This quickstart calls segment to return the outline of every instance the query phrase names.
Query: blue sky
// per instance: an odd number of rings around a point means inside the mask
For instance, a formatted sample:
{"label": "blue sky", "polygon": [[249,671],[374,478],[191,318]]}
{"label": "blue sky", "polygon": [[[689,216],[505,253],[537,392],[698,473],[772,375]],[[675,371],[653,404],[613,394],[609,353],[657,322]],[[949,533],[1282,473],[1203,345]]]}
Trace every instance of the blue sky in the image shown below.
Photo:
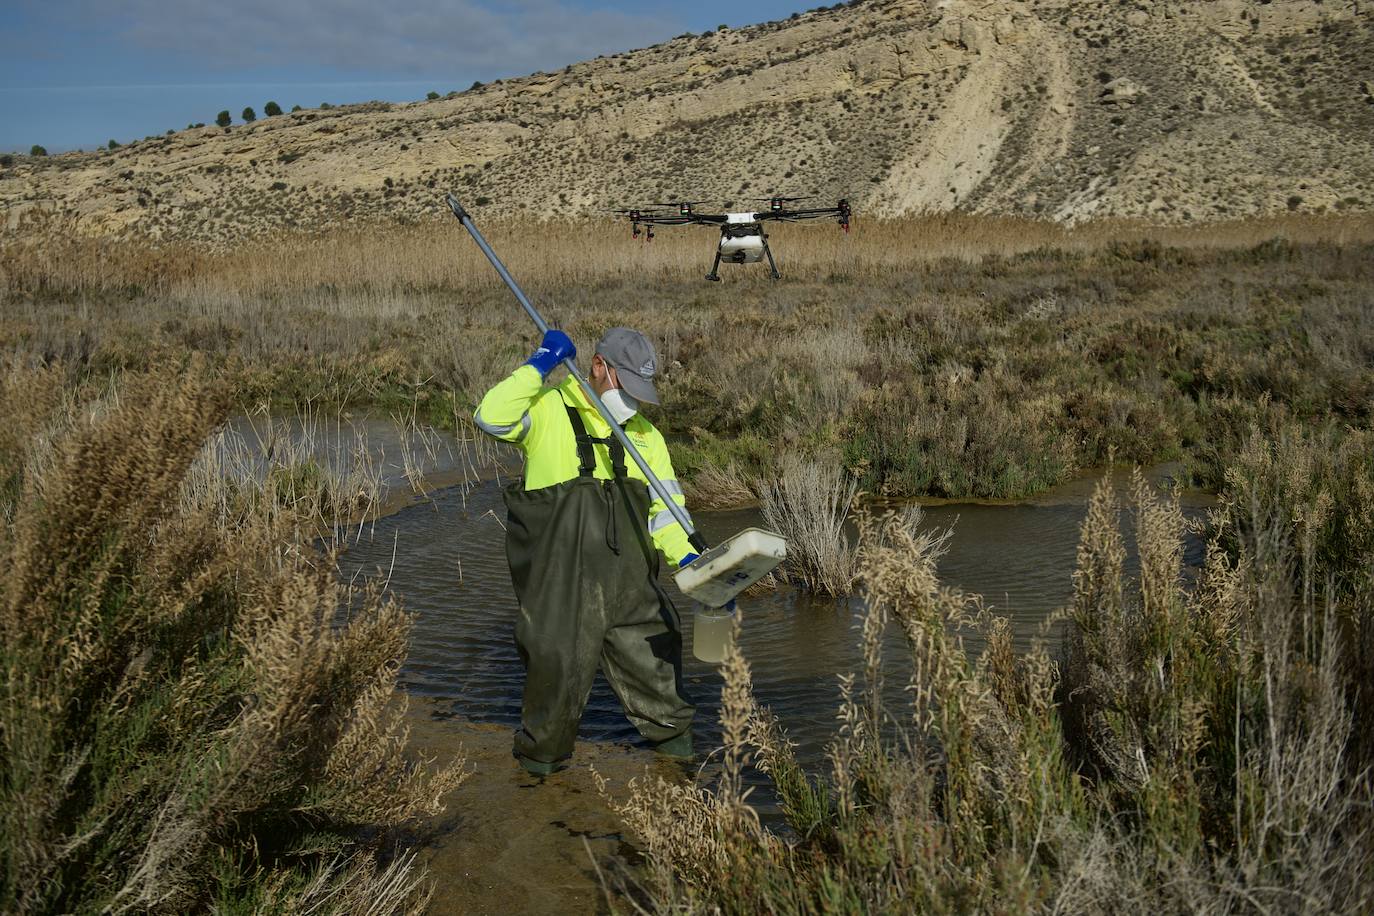
{"label": "blue sky", "polygon": [[126,141],[213,120],[218,110],[229,109],[236,122],[246,105],[259,112],[269,99],[288,109],[370,100],[407,101],[496,79],[556,68],[597,55],[647,46],[685,32],[778,19],[818,5],[776,0],[700,0],[689,4],[654,0],[416,0],[393,7],[379,0],[3,0],[0,4],[0,150],[26,151],[35,143],[53,152]]}

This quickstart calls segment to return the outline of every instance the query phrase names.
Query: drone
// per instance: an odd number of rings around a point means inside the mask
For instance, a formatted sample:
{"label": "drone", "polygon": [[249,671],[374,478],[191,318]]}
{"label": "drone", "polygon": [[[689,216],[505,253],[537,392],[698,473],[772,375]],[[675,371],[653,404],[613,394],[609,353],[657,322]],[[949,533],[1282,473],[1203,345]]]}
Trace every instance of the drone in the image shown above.
{"label": "drone", "polygon": [[758,263],[766,257],[774,280],[781,278],[762,224],[768,221],[795,221],[833,217],[847,234],[850,228],[851,210],[847,200],[841,199],[835,207],[791,209],[791,204],[811,198],[795,197],[772,197],[759,200],[768,202],[768,211],[700,213],[692,209],[702,201],[688,201],[669,204],[655,204],[643,209],[618,209],[613,212],[629,220],[632,226],[632,238],[652,242],[655,226],[704,225],[720,226],[720,237],[713,264],[705,280],[720,282],[718,271],[722,262],[737,264]]}

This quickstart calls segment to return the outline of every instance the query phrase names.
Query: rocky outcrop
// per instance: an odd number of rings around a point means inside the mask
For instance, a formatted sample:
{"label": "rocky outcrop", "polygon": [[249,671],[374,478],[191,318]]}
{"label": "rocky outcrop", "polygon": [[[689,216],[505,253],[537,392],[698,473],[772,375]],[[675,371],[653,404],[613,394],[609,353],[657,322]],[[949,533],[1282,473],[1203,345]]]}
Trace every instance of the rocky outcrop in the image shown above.
{"label": "rocky outcrop", "polygon": [[1149,90],[1128,77],[1120,77],[1109,82],[1104,86],[1100,97],[1102,104],[1119,108],[1127,108],[1135,104]]}

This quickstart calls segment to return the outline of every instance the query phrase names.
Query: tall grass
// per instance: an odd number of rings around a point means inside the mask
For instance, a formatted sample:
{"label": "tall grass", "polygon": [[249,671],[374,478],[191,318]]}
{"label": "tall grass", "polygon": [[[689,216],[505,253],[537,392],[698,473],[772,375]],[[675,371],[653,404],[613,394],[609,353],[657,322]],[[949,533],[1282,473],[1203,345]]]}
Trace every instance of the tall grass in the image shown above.
{"label": "tall grass", "polygon": [[255,420],[247,433],[226,425],[214,430],[191,466],[181,492],[183,511],[208,511],[228,528],[236,528],[251,517],[303,526],[301,537],[324,532],[337,541],[345,539],[350,528],[376,518],[383,500],[383,484],[375,455],[362,436],[346,436],[338,425],[326,444],[320,438],[330,436],[316,414],[307,410],[291,421],[269,415]]}
{"label": "tall grass", "polygon": [[[1117,498],[1105,481],[1094,495],[1081,539],[1071,615],[1074,638],[1062,660],[1043,639],[1027,656],[1013,655],[1007,624],[981,611],[978,599],[940,585],[929,553],[890,518],[865,525],[861,567],[865,599],[862,672],[840,677],[842,700],[827,772],[807,773],[797,764],[780,722],[753,697],[746,660],[736,650],[725,664],[723,776],[711,787],[682,786],[647,778],[614,803],[645,845],[650,863],[638,906],[650,912],[1004,912],[1367,912],[1373,903],[1374,825],[1368,751],[1372,558],[1366,532],[1374,480],[1368,435],[1335,449],[1307,438],[1254,438],[1232,470],[1218,509],[1204,566],[1190,582],[1181,563],[1185,521],[1175,499],[1158,497],[1139,478],[1130,495],[1141,573],[1128,580]],[[895,626],[905,639],[908,704],[899,708],[884,701],[884,631]],[[775,787],[786,826],[766,827],[747,804],[741,774],[751,762]],[[970,657],[956,633],[977,625],[988,640],[981,657]]]}
{"label": "tall grass", "polygon": [[190,468],[229,406],[227,392],[202,371],[125,378],[116,395],[53,415],[23,402],[56,374],[9,375],[0,391],[6,418],[30,418],[29,432],[0,439],[0,479],[7,481],[0,558],[7,572],[0,591],[0,904],[5,912],[422,912],[427,883],[406,855],[381,859],[389,830],[436,809],[438,797],[462,780],[461,760],[433,768],[405,759],[404,705],[394,691],[411,621],[401,607],[372,591],[350,594],[338,583],[330,559],[302,545],[287,521],[252,514],[231,524],[209,504],[184,500]]}
{"label": "tall grass", "polygon": [[[857,480],[832,457],[805,458],[791,454],[783,459],[778,479],[758,487],[764,524],[787,539],[787,557],[783,563],[784,577],[809,591],[831,595],[849,595],[860,573],[860,547],[852,534],[858,494]],[[936,558],[943,554],[951,531],[917,533],[923,516],[920,506],[910,505],[893,514],[888,524],[906,530],[922,555]]]}
{"label": "tall grass", "polygon": [[[217,250],[192,243],[163,243],[89,235],[61,222],[35,226],[7,238],[0,261],[0,288],[6,295],[61,296],[138,292],[181,299],[210,310],[235,309],[265,296],[326,307],[341,293],[379,313],[403,303],[407,294],[422,289],[500,288],[500,282],[457,222],[447,218],[416,225],[380,223],[324,233],[298,233],[268,237]],[[1291,244],[1357,244],[1374,242],[1374,221],[1367,216],[1295,215],[1191,226],[1163,226],[1128,220],[1099,221],[1073,226],[1042,220],[948,214],[881,220],[856,219],[852,234],[844,234],[831,222],[774,226],[770,234],[787,277],[802,280],[876,281],[945,259],[968,261],[1015,256],[1039,250],[1086,254],[1111,241],[1127,247],[1248,248],[1277,238]],[[631,241],[627,226],[612,220],[576,221],[484,221],[481,228],[516,275],[542,287],[568,287],[617,281],[699,279],[710,264],[717,233],[711,227],[660,228],[653,243]]]}
{"label": "tall grass", "polygon": [[[831,226],[785,226],[777,232],[786,275],[777,283],[746,265],[714,285],[699,280],[711,236],[664,232],[650,247],[579,226],[511,223],[489,227],[495,244],[548,317],[586,347],[611,325],[635,325],[651,337],[660,353],[662,407],[651,416],[674,442],[675,465],[697,498],[716,503],[749,498],[740,480],[777,477],[782,455],[836,452],[872,495],[1015,498],[1038,492],[1109,459],[1140,463],[1185,459],[1198,480],[1214,488],[1255,422],[1370,428],[1374,407],[1374,322],[1366,305],[1374,279],[1370,224],[1360,218],[1255,222],[1182,230],[1111,224],[1065,227],[966,218],[863,223],[848,240]],[[416,422],[474,433],[467,418],[486,389],[524,359],[538,336],[459,227],[446,222],[424,227],[384,227],[326,236],[293,236],[218,253],[62,236],[52,242],[0,246],[0,359],[24,365],[63,364],[76,380],[145,369],[194,351],[226,369],[241,403],[346,405],[414,416]]]}

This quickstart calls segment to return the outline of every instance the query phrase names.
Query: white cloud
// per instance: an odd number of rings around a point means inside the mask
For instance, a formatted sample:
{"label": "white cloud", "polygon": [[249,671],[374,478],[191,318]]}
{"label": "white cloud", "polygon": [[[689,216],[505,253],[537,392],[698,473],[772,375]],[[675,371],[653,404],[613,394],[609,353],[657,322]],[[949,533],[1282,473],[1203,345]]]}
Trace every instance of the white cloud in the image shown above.
{"label": "white cloud", "polygon": [[647,45],[682,31],[681,23],[668,14],[582,8],[562,0],[520,0],[491,7],[469,0],[417,0],[395,7],[372,0],[194,0],[75,0],[47,4],[49,14],[54,7],[77,6],[71,15],[107,22],[116,40],[153,52],[186,57],[208,68],[317,67],[400,77],[484,73],[519,73],[552,68],[600,54]]}

